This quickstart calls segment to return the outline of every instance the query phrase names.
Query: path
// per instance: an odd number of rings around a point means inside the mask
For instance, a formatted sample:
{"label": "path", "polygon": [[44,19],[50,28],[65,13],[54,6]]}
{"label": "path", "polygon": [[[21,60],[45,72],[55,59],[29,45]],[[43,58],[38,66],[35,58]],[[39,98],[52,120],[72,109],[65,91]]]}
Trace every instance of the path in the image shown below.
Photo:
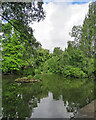
{"label": "path", "polygon": [[96,120],[96,103],[96,99],[90,103],[78,111],[77,116],[76,114],[75,118],[91,118],[89,119],[94,118],[95,118],[95,120]]}

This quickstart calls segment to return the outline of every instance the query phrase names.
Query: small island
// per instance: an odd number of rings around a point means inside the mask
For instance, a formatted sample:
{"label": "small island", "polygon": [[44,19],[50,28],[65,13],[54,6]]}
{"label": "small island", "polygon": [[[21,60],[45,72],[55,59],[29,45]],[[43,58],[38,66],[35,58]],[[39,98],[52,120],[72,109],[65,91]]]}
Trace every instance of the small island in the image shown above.
{"label": "small island", "polygon": [[22,83],[33,83],[40,82],[42,80],[37,78],[38,79],[33,78],[30,74],[28,77],[23,77],[15,79],[15,82]]}

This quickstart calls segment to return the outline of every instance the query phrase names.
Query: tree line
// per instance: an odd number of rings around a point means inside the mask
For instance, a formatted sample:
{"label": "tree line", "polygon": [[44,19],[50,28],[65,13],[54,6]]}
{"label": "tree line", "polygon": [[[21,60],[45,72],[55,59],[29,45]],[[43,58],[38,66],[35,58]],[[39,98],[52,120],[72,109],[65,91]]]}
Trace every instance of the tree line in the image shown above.
{"label": "tree line", "polygon": [[[17,74],[34,75],[44,73],[54,73],[62,75],[65,77],[74,77],[78,78],[91,77],[95,75],[96,73],[95,61],[96,55],[96,31],[96,3],[92,1],[89,5],[89,9],[87,15],[86,15],[82,25],[77,26],[73,26],[71,33],[69,33],[73,38],[74,36],[74,41],[68,41],[68,46],[64,51],[59,47],[54,48],[54,49],[53,53],[49,53],[49,50],[42,48],[41,44],[34,37],[32,28],[29,27],[29,23],[35,21],[39,21],[45,18],[45,13],[43,10],[42,6],[43,2],[31,3],[11,3],[7,2],[2,4],[2,11],[3,9],[2,17],[4,21],[4,19],[8,22],[2,25],[3,36],[2,41],[2,70],[4,74],[13,73]],[[13,9],[16,7],[18,9]]]}

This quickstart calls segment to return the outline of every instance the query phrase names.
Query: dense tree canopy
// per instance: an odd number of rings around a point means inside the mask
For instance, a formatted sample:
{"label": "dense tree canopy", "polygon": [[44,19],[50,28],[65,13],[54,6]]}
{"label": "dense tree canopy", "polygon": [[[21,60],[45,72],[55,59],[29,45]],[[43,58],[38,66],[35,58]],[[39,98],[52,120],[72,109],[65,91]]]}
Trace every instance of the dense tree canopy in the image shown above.
{"label": "dense tree canopy", "polygon": [[[48,71],[55,73],[54,72],[62,74],[67,77],[67,76],[76,77],[89,77],[96,73],[94,67],[94,61],[95,49],[96,35],[95,31],[96,27],[96,4],[95,2],[91,2],[89,5],[89,10],[86,16],[85,17],[82,27],[81,25],[77,26],[73,26],[72,30],[71,34],[70,32],[71,37],[74,37],[74,41],[68,41],[68,48],[64,51],[62,52],[59,47],[55,48],[54,47],[53,56],[53,57],[46,61],[46,63],[44,67],[45,69],[46,67]],[[56,57],[54,57],[55,54]],[[51,67],[48,67],[49,66]]]}
{"label": "dense tree canopy", "polygon": [[[2,19],[7,21],[9,22],[19,31],[23,33],[25,31],[21,31],[24,30],[23,25],[26,25],[27,27],[27,31],[30,31],[31,33],[32,30],[29,26],[30,21],[32,23],[34,21],[39,21],[43,19],[44,19],[45,15],[42,5],[43,5],[43,2],[38,2],[35,1],[31,2],[2,2],[1,6],[2,10],[2,14],[0,16],[2,16]],[[12,23],[9,21],[13,19],[15,20],[14,23]]]}
{"label": "dense tree canopy", "polygon": [[22,67],[29,64],[29,67],[32,62],[30,64],[30,59],[33,60],[32,57],[34,54],[37,48],[38,47],[42,45],[38,42],[36,40],[34,37],[32,28],[29,25],[29,23],[31,23],[34,21],[39,21],[44,19],[45,15],[42,5],[43,5],[43,2],[38,2],[34,1],[32,2],[2,2],[2,4],[0,4],[0,6],[2,9],[2,14],[0,14],[1,17],[2,15],[2,20],[5,21],[9,22],[2,25],[3,36],[2,43],[3,53],[2,51],[3,59],[3,65],[2,63],[3,72],[7,72],[15,70],[19,70],[21,66]]}
{"label": "dense tree canopy", "polygon": [[[65,77],[74,77],[78,78],[89,77],[93,76],[96,71],[95,67],[94,66],[95,62],[94,61],[96,50],[95,41],[96,43],[96,35],[95,31],[96,27],[96,13],[96,8],[95,10],[96,3],[92,2],[89,6],[89,10],[88,13],[85,18],[82,27],[81,25],[77,26],[73,26],[72,30],[71,34],[70,32],[71,37],[74,37],[74,41],[68,41],[68,47],[67,47],[64,52],[60,47],[55,47],[53,51],[53,53],[49,53],[49,50],[45,49],[42,48],[40,43],[34,38],[33,31],[30,32],[28,29],[29,28],[28,23],[29,23],[35,20],[39,21],[40,20],[44,18],[44,16],[43,16],[39,20],[39,10],[38,14],[33,12],[32,14],[37,14],[38,16],[34,16],[32,20],[29,14],[29,18],[26,18],[26,12],[22,10],[26,8],[31,4],[23,3],[25,4],[18,3],[17,6],[19,6],[19,11],[21,6],[23,6],[19,15],[17,15],[16,19],[10,15],[17,13],[17,9],[15,12],[13,9],[14,6],[16,5],[12,3],[12,8],[9,8],[11,3],[10,2],[9,7],[7,6],[9,10],[12,9],[13,11],[13,14],[9,13],[10,18],[8,23],[4,24],[2,27],[4,33],[4,37],[2,41],[3,49],[3,62],[2,66],[4,74],[5,73],[10,72],[19,71],[23,70],[23,73],[26,74],[30,75],[30,74],[51,73],[61,74]],[[16,25],[20,23],[21,22],[22,23],[21,27],[19,29],[14,27],[14,25]],[[24,19],[20,20],[19,16],[22,13],[24,16],[25,14]],[[42,10],[41,9],[42,16],[44,14]],[[5,17],[9,17],[6,14]],[[29,6],[30,10],[27,11],[30,11],[31,9]],[[6,10],[4,9],[3,13]],[[33,4],[31,5],[35,5],[37,4]],[[25,31],[21,30],[24,29]],[[27,36],[27,37],[24,36],[28,35]]]}
{"label": "dense tree canopy", "polygon": [[44,13],[42,5],[43,5],[43,2],[39,2],[33,1],[31,2],[2,2],[2,4],[1,4],[3,12],[2,17],[7,20],[16,19],[14,20],[19,20],[26,24],[26,25],[31,22],[36,21],[36,20],[39,21],[42,19],[44,19]]}
{"label": "dense tree canopy", "polygon": [[[2,63],[3,72],[7,72],[15,70],[19,70],[20,66],[21,66],[25,63],[24,62],[22,58],[25,50],[24,46],[20,44],[21,41],[19,37],[18,31],[15,30],[14,29],[12,34],[12,26],[8,23],[3,26],[2,27],[3,32],[5,33],[4,36],[3,40],[2,41],[2,45],[3,49],[2,54],[3,62],[2,60],[3,65]],[[8,28],[8,32],[7,30]]]}
{"label": "dense tree canopy", "polygon": [[53,53],[55,56],[59,56],[62,55],[63,52],[61,48],[59,47],[55,47]]}
{"label": "dense tree canopy", "polygon": [[96,4],[95,2],[91,2],[89,5],[89,9],[88,13],[85,18],[82,26],[78,25],[80,26],[74,26],[72,29],[72,31],[71,36],[75,38],[74,40],[74,44],[72,45],[71,43],[71,45],[77,47],[78,49],[78,47],[89,57],[93,56],[95,52],[94,49],[96,38],[96,31],[95,33],[96,27]]}

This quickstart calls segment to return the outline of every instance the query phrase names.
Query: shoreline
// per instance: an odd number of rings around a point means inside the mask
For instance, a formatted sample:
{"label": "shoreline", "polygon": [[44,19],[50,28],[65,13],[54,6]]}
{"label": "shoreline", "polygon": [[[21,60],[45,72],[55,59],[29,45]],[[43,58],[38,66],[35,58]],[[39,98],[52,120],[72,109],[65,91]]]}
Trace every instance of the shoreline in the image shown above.
{"label": "shoreline", "polygon": [[91,103],[90,103],[84,107],[80,109],[76,115],[75,115],[73,120],[76,118],[91,118],[89,119],[94,118],[96,117],[96,104],[95,106],[96,102],[96,98],[95,100],[91,101]]}

